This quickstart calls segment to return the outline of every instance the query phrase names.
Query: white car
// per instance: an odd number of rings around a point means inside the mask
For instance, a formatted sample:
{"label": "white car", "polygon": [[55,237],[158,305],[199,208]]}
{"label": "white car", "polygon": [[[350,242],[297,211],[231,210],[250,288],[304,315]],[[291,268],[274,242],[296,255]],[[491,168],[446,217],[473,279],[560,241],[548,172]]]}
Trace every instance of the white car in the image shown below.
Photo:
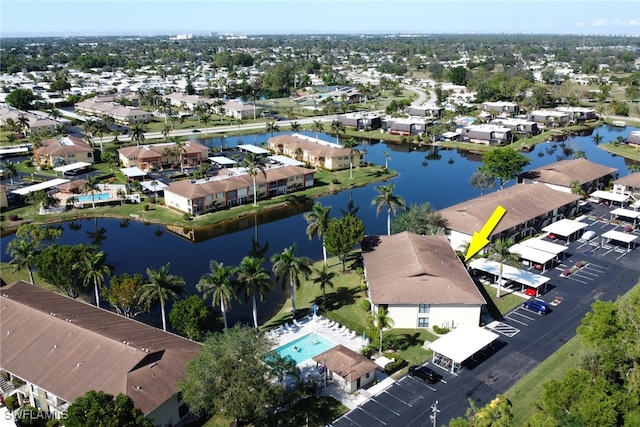
{"label": "white car", "polygon": [[581,239],[582,240],[589,241],[595,238],[596,237],[596,233],[595,232],[591,230],[588,230],[582,234]]}

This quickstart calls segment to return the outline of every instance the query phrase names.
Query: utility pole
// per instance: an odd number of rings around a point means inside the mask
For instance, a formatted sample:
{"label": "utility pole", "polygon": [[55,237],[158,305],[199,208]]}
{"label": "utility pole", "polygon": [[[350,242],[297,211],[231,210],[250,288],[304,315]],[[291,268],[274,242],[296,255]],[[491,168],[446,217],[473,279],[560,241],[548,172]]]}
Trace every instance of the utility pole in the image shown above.
{"label": "utility pole", "polygon": [[438,401],[436,399],[436,401],[431,407],[432,415],[431,413],[430,418],[432,422],[433,427],[437,427],[437,413],[441,412],[437,408]]}

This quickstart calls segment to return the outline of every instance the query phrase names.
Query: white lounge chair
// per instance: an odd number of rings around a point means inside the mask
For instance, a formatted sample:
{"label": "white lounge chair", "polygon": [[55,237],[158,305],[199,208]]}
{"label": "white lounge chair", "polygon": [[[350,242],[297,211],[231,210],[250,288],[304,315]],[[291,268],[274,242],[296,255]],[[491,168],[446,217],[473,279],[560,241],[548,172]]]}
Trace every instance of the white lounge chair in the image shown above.
{"label": "white lounge chair", "polygon": [[351,331],[351,333],[349,337],[352,339],[356,338],[357,336],[357,332],[355,331]]}
{"label": "white lounge chair", "polygon": [[298,323],[296,319],[293,319],[293,322],[296,327],[300,328],[301,326],[299,322]]}

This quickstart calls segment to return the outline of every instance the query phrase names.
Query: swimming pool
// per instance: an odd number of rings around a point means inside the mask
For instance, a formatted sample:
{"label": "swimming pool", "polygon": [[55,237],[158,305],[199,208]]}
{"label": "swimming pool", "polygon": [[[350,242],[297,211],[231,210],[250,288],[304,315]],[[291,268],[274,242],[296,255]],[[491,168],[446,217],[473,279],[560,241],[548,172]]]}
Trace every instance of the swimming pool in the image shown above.
{"label": "swimming pool", "polygon": [[274,349],[280,356],[284,357],[289,356],[294,359],[297,365],[322,353],[336,346],[337,344],[315,333],[311,333]]}
{"label": "swimming pool", "polygon": [[78,200],[78,202],[83,202],[102,201],[110,199],[111,199],[111,194],[107,193],[98,193],[93,195],[93,199],[91,195],[84,195],[76,196]]}

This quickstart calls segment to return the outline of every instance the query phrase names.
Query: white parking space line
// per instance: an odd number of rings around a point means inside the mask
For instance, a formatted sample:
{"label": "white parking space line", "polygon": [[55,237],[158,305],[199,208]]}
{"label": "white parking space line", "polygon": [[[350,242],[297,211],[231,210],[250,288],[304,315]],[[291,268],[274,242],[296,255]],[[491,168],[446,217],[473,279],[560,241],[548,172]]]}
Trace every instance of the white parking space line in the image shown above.
{"label": "white parking space line", "polygon": [[506,314],[505,319],[506,319],[510,320],[516,323],[526,326],[528,326],[528,323],[522,322],[518,320],[512,318],[507,315]]}
{"label": "white parking space line", "polygon": [[350,418],[349,418],[348,414],[343,416],[345,417],[343,418],[345,418],[351,422],[352,423],[359,427],[363,427],[361,425],[357,423],[353,420]]}
{"label": "white parking space line", "polygon": [[387,390],[385,390],[384,393],[401,402],[410,407],[413,407],[413,405],[406,401],[394,395]]}
{"label": "white parking space line", "polygon": [[591,262],[587,264],[587,267],[592,268],[599,269],[603,271],[607,270],[609,268],[604,266],[602,266]]}
{"label": "white parking space line", "polygon": [[498,322],[492,326],[487,326],[485,327],[492,330],[495,332],[499,333],[508,337],[512,337],[516,335],[520,330],[519,329],[507,324],[502,322]]}
{"label": "white parking space line", "polygon": [[397,412],[385,405],[380,402],[374,397],[373,397],[368,401],[372,401],[380,406],[384,408],[388,411],[396,415],[396,416],[400,416],[400,413]]}
{"label": "white parking space line", "polygon": [[510,314],[515,314],[525,318],[532,321],[535,321],[535,318],[533,318],[521,313],[519,310],[525,310],[529,312],[534,312],[523,307],[519,307],[519,308],[511,312]]}
{"label": "white parking space line", "polygon": [[567,278],[574,281],[584,284],[590,284],[586,281],[580,280],[575,277],[576,276],[575,273],[565,277]]}
{"label": "white parking space line", "polygon": [[366,411],[360,406],[357,409],[363,412],[369,416],[373,418],[379,422],[384,425],[387,425],[387,423],[386,423],[382,420],[370,413]]}

